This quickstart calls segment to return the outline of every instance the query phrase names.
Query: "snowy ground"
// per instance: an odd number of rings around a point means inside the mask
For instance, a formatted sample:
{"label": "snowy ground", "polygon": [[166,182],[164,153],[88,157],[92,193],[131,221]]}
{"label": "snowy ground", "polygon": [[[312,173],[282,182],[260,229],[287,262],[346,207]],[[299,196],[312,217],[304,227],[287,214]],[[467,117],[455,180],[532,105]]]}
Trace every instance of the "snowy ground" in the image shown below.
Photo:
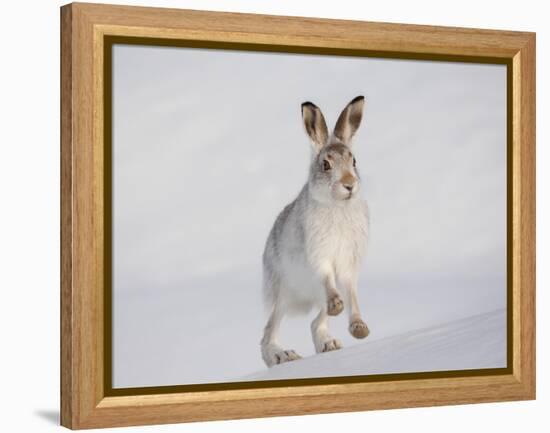
{"label": "snowy ground", "polygon": [[333,352],[309,356],[297,361],[276,366],[247,376],[238,380],[263,380],[299,378],[360,375],[451,370],[506,367],[506,353],[501,349],[506,347],[506,316],[504,309],[494,311],[441,325],[414,331],[376,341],[362,343]]}
{"label": "snowy ground", "polygon": [[[113,349],[114,387],[155,386],[233,381],[266,368],[260,356],[260,340],[267,316],[262,307],[259,266],[223,274],[206,276],[181,283],[181,288],[172,286],[158,286],[153,290],[115,291],[113,299]],[[363,316],[372,333],[364,342],[354,339],[347,330],[347,311],[329,321],[330,333],[341,340],[347,351],[353,346],[368,347],[378,341],[417,330],[429,328],[439,329],[445,324],[477,315],[505,308],[505,290],[498,290],[497,284],[479,282],[453,286],[435,281],[425,281],[421,284],[404,284],[391,280],[367,283],[369,272],[365,272],[367,279],[361,286],[359,296]],[[280,339],[284,347],[294,349],[304,357],[313,356],[314,350],[309,326],[316,313],[312,310],[308,316],[286,317],[282,323]],[[502,318],[501,340],[495,340],[495,354],[503,360],[506,349],[504,338],[505,326]],[[471,334],[482,336],[484,331],[471,329]],[[472,364],[462,365],[456,358],[457,368],[467,368]],[[477,346],[471,350],[483,352],[485,347]],[[425,359],[433,358],[426,348]]]}
{"label": "snowy ground", "polygon": [[[367,374],[495,367],[504,367],[506,355],[506,325],[505,308],[497,307],[487,312],[471,313],[479,303],[483,290],[478,290],[478,296],[465,296],[465,290],[442,291],[416,289],[414,303],[406,293],[411,288],[403,289],[401,297],[397,288],[366,289],[363,298],[362,312],[372,334],[364,341],[354,339],[348,334],[346,313],[330,319],[330,332],[342,341],[345,349],[334,353],[315,355],[308,325],[315,314],[287,319],[282,323],[281,342],[286,348],[294,349],[306,359],[267,371],[261,359],[259,344],[266,314],[258,306],[261,302],[259,290],[253,290],[256,275],[242,271],[240,281],[228,275],[223,279],[232,290],[226,290],[215,281],[189,284],[196,289],[188,292],[158,288],[162,296],[151,296],[146,292],[133,291],[132,295],[114,293],[114,387],[154,386],[222,382],[278,377],[286,378],[337,375]],[[245,298],[248,302],[234,302]]]}

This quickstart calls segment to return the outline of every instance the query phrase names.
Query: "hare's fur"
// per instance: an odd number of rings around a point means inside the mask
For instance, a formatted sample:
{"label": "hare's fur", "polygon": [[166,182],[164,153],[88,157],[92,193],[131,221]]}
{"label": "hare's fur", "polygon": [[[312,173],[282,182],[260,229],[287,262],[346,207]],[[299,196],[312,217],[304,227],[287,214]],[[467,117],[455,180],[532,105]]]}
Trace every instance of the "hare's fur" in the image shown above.
{"label": "hare's fur", "polygon": [[263,256],[264,298],[270,314],[261,343],[262,357],[268,366],[300,358],[296,351],[283,349],[278,340],[278,329],[284,314],[306,314],[314,308],[320,311],[311,324],[313,342],[317,353],[339,349],[343,345],[328,332],[328,315],[338,315],[345,307],[349,314],[349,330],[357,339],[368,336],[368,328],[361,318],[357,300],[357,279],[361,260],[366,248],[368,221],[366,202],[361,198],[359,177],[349,143],[361,121],[363,106],[363,97],[358,97],[348,104],[338,119],[334,132],[329,137],[322,112],[311,103],[303,103],[302,110],[305,128],[313,144],[313,150],[308,180],[295,200],[284,208],[275,221],[267,240]]}

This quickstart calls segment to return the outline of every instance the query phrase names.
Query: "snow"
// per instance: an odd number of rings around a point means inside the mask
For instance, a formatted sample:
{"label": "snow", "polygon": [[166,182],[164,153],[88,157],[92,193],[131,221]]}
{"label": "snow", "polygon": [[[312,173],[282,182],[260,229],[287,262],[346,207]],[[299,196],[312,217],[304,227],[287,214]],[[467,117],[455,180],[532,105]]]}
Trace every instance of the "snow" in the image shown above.
{"label": "snow", "polygon": [[494,368],[506,368],[506,309],[499,309],[494,311],[439,325],[373,341],[368,341],[336,351],[309,356],[299,360],[283,364],[242,377],[238,380],[263,380],[380,374]]}
{"label": "snow", "polygon": [[[183,281],[176,287],[169,285],[130,291],[114,291],[113,302],[113,362],[115,387],[162,386],[185,384],[231,382],[265,368],[260,355],[260,341],[267,316],[262,307],[259,266]],[[495,296],[495,285],[472,284],[468,287],[444,285],[433,282],[422,285],[386,284],[368,284],[368,277],[360,288],[359,295],[363,317],[372,332],[366,340],[356,340],[348,332],[347,311],[329,320],[329,329],[333,336],[341,340],[346,351],[366,346],[417,330],[441,328],[446,324],[504,308],[506,304],[504,292],[501,297]],[[308,316],[286,317],[282,322],[280,341],[285,348],[294,349],[303,357],[312,357],[314,351],[309,324],[317,312],[313,311]],[[492,350],[503,360],[506,349],[505,338],[496,339]],[[500,333],[505,334],[505,318],[502,317]],[[485,299],[493,299],[495,305],[492,309]],[[472,350],[486,350],[480,346]],[[181,290],[190,286],[194,290]],[[433,355],[426,351],[427,358]]]}

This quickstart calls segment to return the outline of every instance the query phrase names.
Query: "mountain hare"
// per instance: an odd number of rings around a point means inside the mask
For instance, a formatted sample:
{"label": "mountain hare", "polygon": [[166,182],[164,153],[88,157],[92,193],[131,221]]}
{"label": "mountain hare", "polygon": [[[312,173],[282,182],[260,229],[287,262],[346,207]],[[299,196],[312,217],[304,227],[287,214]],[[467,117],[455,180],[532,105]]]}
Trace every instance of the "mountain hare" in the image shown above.
{"label": "mountain hare", "polygon": [[309,101],[302,104],[302,116],[305,129],[312,143],[312,154],[308,180],[295,200],[284,208],[275,221],[267,240],[263,256],[263,284],[265,301],[271,312],[261,342],[262,359],[269,366],[301,358],[294,350],[285,350],[278,342],[278,330],[284,314],[308,313],[314,307],[321,310],[311,324],[311,330],[316,353],[336,350],[342,347],[341,342],[330,335],[328,329],[328,316],[337,316],[347,306],[349,313],[349,331],[355,338],[365,338],[369,333],[368,327],[361,318],[357,298],[357,281],[360,262],[366,246],[368,221],[366,203],[360,196],[360,180],[351,146],[351,141],[361,122],[365,97],[359,95],[349,103],[339,116],[333,133],[329,136],[324,117],[320,109]]}

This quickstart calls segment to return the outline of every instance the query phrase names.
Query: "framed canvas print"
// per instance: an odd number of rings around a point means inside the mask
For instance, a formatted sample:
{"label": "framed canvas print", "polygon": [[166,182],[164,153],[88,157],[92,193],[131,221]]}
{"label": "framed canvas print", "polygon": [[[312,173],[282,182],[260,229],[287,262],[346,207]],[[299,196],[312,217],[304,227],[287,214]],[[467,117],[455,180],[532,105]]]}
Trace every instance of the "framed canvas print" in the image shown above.
{"label": "framed canvas print", "polygon": [[71,3],[61,8],[61,378],[61,423],[72,429],[528,399],[535,399],[535,36],[531,33]]}

